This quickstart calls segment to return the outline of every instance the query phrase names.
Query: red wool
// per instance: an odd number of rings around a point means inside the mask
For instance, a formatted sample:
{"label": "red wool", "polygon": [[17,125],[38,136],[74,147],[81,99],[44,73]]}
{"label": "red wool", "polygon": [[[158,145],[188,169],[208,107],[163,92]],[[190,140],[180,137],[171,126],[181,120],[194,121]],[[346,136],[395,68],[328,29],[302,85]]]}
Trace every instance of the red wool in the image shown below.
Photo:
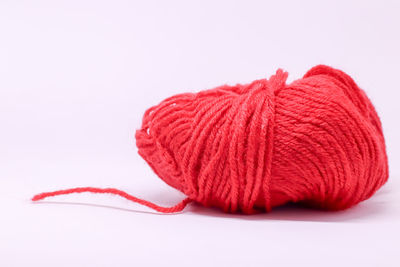
{"label": "red wool", "polygon": [[291,202],[300,203],[321,209],[338,210],[348,208],[372,196],[388,180],[388,164],[381,124],[375,109],[366,95],[346,73],[320,64],[308,71],[303,78],[286,85],[287,73],[280,70],[268,80],[262,79],[245,85],[223,86],[197,93],[186,93],[173,96],[150,108],[144,114],[142,128],[136,132],[136,140],[139,153],[147,162],[158,176],[171,186],[185,193],[188,197],[176,206],[165,208],[137,198],[117,189],[77,188],[36,195],[32,200],[36,201],[51,196],[85,192],[114,194],[164,213],[181,211],[189,202],[194,201],[206,206],[220,207],[226,212],[241,212],[250,214],[260,210],[269,211],[274,207]]}

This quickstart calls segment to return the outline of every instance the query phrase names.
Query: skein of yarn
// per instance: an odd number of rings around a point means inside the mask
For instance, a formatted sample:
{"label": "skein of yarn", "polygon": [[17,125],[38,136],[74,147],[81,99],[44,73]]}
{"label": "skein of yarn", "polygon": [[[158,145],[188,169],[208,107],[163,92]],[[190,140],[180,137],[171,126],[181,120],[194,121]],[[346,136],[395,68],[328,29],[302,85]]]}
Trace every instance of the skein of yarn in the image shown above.
{"label": "skein of yarn", "polygon": [[168,184],[184,193],[188,197],[174,207],[161,207],[147,201],[139,199],[117,189],[78,188],[38,194],[32,200],[36,201],[50,196],[86,192],[116,194],[162,212],[178,212],[193,200],[203,205],[222,208],[226,212],[239,212],[250,214],[260,210],[269,211],[274,207],[291,202],[300,203],[321,209],[336,210],[346,209],[372,196],[388,180],[388,164],[383,133],[380,120],[371,102],[350,76],[339,70],[320,64],[308,71],[303,78],[286,85],[287,73],[279,70],[269,79],[261,79],[245,85],[230,86],[226,85],[196,93],[186,93],[173,96],[152,107],[145,112],[141,129],[136,132],[136,141],[139,153],[159,177]]}

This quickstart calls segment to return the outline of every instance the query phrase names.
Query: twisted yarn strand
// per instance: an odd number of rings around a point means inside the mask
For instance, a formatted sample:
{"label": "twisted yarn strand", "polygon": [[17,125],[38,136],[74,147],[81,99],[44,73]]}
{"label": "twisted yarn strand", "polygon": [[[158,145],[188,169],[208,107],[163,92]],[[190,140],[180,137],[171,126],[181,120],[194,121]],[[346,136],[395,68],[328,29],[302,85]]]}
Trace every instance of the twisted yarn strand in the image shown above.
{"label": "twisted yarn strand", "polygon": [[50,192],[42,193],[35,195],[32,199],[32,201],[38,201],[46,198],[55,196],[71,194],[76,193],[86,193],[84,192],[107,194],[111,194],[120,196],[128,200],[150,208],[156,211],[163,213],[173,213],[181,211],[185,208],[187,204],[191,202],[190,198],[186,198],[176,205],[171,207],[165,207],[159,206],[153,203],[133,196],[123,191],[117,189],[111,188],[105,188],[83,187],[75,188]]}

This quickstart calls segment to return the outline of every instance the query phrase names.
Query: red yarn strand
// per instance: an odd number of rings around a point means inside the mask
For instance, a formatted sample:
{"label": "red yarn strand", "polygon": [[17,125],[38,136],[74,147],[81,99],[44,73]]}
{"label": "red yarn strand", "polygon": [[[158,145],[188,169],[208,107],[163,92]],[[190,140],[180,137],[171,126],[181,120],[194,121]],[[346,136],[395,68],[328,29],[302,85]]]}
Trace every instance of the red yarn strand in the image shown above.
{"label": "red yarn strand", "polygon": [[105,188],[83,187],[75,188],[50,192],[41,193],[36,195],[32,198],[32,201],[38,201],[46,198],[51,197],[76,193],[83,193],[88,192],[92,193],[109,194],[117,195],[124,198],[128,200],[150,208],[156,211],[163,213],[174,213],[182,211],[191,200],[190,198],[186,198],[182,201],[176,205],[171,207],[165,207],[159,206],[151,202],[138,198],[118,189],[110,188]]}

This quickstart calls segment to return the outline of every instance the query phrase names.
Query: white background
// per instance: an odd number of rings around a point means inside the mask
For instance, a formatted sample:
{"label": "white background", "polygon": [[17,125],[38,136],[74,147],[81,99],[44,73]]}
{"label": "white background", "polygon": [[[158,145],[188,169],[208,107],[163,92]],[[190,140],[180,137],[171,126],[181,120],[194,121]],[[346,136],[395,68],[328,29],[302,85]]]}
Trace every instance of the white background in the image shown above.
{"label": "white background", "polygon": [[[400,266],[400,168],[399,86],[400,82],[400,6],[399,1],[176,1],[14,1],[0,0],[0,266],[224,266]],[[145,208],[114,196],[83,194],[53,198],[38,204],[31,204],[30,197],[39,192],[79,186],[115,187],[162,205],[173,205],[185,197],[161,181],[138,155],[135,145],[134,134],[146,109],[173,94],[210,88],[223,84],[243,83],[269,76],[279,67],[289,71],[289,82],[299,78],[311,67],[321,62],[348,72],[372,99],[382,120],[390,162],[390,180],[374,197],[349,210],[338,212],[324,212],[290,207],[278,208],[270,213],[251,216],[224,214],[220,211],[191,205],[182,213],[174,215],[159,215]]]}

